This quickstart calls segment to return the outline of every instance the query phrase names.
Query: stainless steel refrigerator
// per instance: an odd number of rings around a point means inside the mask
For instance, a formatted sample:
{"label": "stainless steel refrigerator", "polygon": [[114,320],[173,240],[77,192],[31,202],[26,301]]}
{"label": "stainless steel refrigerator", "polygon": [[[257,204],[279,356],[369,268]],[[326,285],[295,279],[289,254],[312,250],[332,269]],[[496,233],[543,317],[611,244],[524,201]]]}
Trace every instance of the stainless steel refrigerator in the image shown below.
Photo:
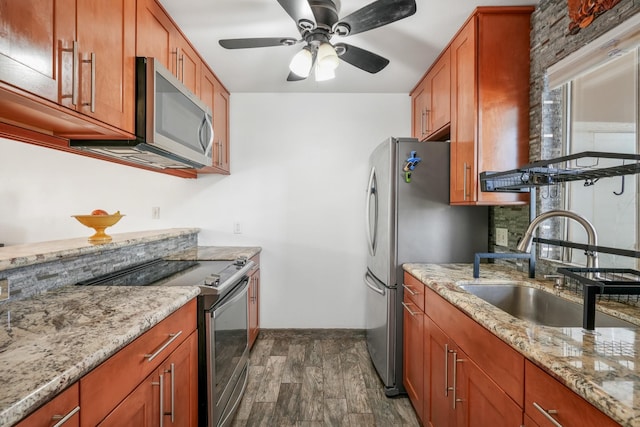
{"label": "stainless steel refrigerator", "polygon": [[385,386],[386,396],[394,396],[405,392],[402,382],[402,325],[403,273],[402,264],[411,262],[430,263],[473,262],[474,253],[488,251],[488,208],[472,206],[449,206],[449,142],[420,142],[412,138],[388,138],[375,149],[369,159],[370,169],[366,194],[366,220],[368,249],[367,270],[364,277],[366,288],[366,333],[368,349],[373,363]]}

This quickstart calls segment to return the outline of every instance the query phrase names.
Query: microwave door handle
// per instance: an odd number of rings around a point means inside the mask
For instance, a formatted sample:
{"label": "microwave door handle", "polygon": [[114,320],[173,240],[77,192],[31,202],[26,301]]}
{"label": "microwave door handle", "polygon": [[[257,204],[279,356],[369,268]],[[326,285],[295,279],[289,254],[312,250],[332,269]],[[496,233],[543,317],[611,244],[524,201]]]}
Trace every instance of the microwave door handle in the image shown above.
{"label": "microwave door handle", "polygon": [[[200,134],[200,143],[203,149],[206,156],[209,156],[209,154],[212,150],[214,138],[214,131],[212,122],[209,118],[209,115],[205,113],[200,129],[199,136]],[[206,124],[210,132],[210,137],[208,142],[206,146],[205,145],[202,136],[202,131],[204,128]]]}

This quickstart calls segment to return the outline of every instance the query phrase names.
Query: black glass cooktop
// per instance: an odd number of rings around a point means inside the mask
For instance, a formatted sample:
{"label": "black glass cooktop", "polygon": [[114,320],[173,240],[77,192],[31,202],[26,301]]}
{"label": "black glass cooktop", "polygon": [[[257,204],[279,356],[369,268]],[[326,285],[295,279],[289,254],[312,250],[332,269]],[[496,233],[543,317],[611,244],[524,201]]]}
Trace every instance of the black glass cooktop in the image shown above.
{"label": "black glass cooktop", "polygon": [[158,282],[165,278],[172,277],[177,273],[191,269],[198,265],[199,261],[167,260],[159,259],[94,278],[78,282],[77,285],[92,286],[101,286],[105,285],[112,286],[146,286],[159,284]]}

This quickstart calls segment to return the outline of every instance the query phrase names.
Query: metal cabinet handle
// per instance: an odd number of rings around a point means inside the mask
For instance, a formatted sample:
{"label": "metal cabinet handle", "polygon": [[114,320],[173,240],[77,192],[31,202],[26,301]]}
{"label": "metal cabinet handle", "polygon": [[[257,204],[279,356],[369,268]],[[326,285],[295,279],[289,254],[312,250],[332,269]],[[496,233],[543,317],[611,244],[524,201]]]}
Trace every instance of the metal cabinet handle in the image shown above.
{"label": "metal cabinet handle", "polygon": [[91,63],[91,71],[90,102],[82,104],[85,106],[90,106],[90,110],[92,113],[95,112],[95,104],[96,82],[96,56],[95,52],[92,52],[89,60],[83,60],[82,63]]}
{"label": "metal cabinet handle", "polygon": [[70,412],[63,416],[61,415],[55,415],[51,417],[52,421],[54,421],[58,420],[58,422],[51,427],[59,427],[66,423],[70,418],[74,415],[79,412],[81,406],[77,406],[70,411]]}
{"label": "metal cabinet handle", "polygon": [[171,413],[170,411],[171,418],[171,422],[174,423],[175,421],[175,364],[171,362],[170,366],[170,370],[164,372],[170,372],[171,384]]}
{"label": "metal cabinet handle", "polygon": [[222,166],[223,164],[223,158],[224,152],[223,150],[224,148],[222,139],[219,139],[218,143],[219,145],[219,165]]}
{"label": "metal cabinet handle", "polygon": [[180,330],[180,331],[174,334],[169,334],[169,339],[159,348],[153,353],[151,354],[145,354],[144,357],[148,360],[146,361],[150,362],[154,359],[161,353],[174,341],[182,334],[182,330]]}
{"label": "metal cabinet handle", "polygon": [[427,111],[423,110],[421,112],[420,132],[420,133],[422,137],[425,136],[425,118],[426,112]]}
{"label": "metal cabinet handle", "polygon": [[466,200],[470,198],[470,194],[468,191],[468,171],[470,172],[471,169],[467,162],[464,162],[463,167],[463,199]]}
{"label": "metal cabinet handle", "polygon": [[429,109],[425,109],[425,118],[426,116],[425,125],[425,135],[427,135],[430,133],[429,124],[430,111]]}
{"label": "metal cabinet handle", "polygon": [[452,398],[452,406],[455,411],[456,407],[456,403],[461,401],[463,400],[457,398],[457,363],[464,362],[464,359],[458,359],[456,350],[453,353],[453,375]]}
{"label": "metal cabinet handle", "polygon": [[184,54],[182,54],[179,59],[181,67],[180,68],[180,80],[183,84],[184,82]]}
{"label": "metal cabinet handle", "polygon": [[403,302],[402,301],[402,305],[408,312],[412,317],[415,317],[420,314],[419,312],[415,312],[411,311],[411,310],[408,306],[408,305]]}
{"label": "metal cabinet handle", "polygon": [[445,376],[445,391],[444,395],[447,396],[450,389],[448,383],[448,359],[450,351],[449,348],[448,344],[445,344],[445,350],[444,348],[445,354],[444,372]]}
{"label": "metal cabinet handle", "polygon": [[178,64],[179,66],[180,48],[178,47],[176,47],[175,52],[173,52],[171,53],[175,55],[175,68],[174,66],[175,71],[175,75],[177,79],[180,79],[179,74],[179,69]]}
{"label": "metal cabinet handle", "polygon": [[546,410],[537,403],[533,401],[533,406],[547,418],[554,426],[559,427],[564,427],[556,420],[551,416],[556,414],[559,412],[556,410]]}
{"label": "metal cabinet handle", "polygon": [[405,289],[413,296],[419,295],[420,293],[421,292],[416,292],[414,291],[408,286],[403,283],[402,286]]}
{"label": "metal cabinet handle", "polygon": [[164,379],[163,375],[159,375],[159,382],[152,382],[151,385],[154,386],[159,386],[159,413],[160,417],[159,424],[160,427],[163,427],[164,421]]}

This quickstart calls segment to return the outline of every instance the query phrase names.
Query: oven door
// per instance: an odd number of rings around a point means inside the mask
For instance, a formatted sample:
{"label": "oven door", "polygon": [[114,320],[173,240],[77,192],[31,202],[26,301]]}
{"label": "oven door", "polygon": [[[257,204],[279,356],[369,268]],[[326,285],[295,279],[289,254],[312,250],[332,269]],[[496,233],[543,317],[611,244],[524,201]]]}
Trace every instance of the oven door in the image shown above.
{"label": "oven door", "polygon": [[248,358],[249,353],[248,344],[248,286],[249,280],[246,276],[232,291],[217,302],[206,314],[207,320],[206,325],[208,360],[207,365],[208,377],[209,427],[229,425],[246,387]]}

